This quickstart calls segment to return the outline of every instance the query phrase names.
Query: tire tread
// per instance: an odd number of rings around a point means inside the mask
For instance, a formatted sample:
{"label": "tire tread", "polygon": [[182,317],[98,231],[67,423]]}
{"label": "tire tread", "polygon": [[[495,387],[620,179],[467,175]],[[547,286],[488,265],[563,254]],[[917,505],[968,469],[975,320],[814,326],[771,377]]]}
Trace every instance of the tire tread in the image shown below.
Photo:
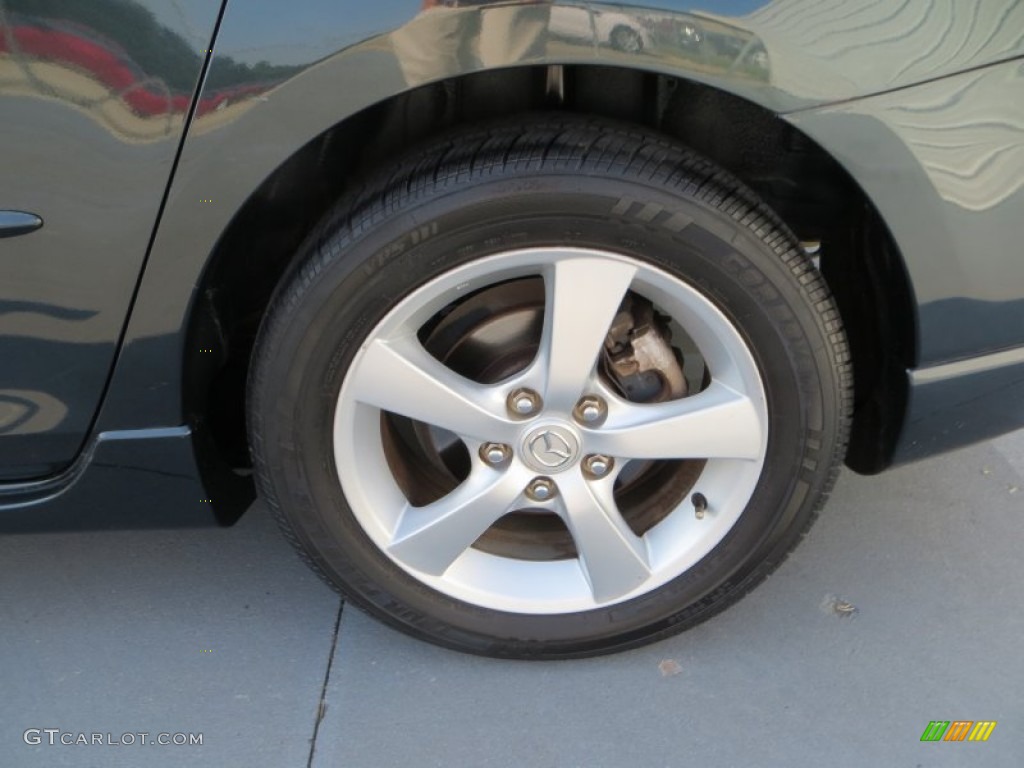
{"label": "tire tread", "polygon": [[[393,169],[358,182],[309,235],[294,268],[285,275],[272,298],[258,336],[248,384],[250,444],[258,490],[285,537],[313,571],[339,594],[345,594],[302,544],[267,479],[270,469],[265,460],[262,394],[271,344],[265,342],[279,333],[283,318],[299,303],[327,267],[368,230],[426,195],[438,196],[468,180],[504,176],[521,171],[570,173],[638,180],[668,188],[726,216],[770,249],[795,280],[812,311],[835,375],[838,414],[836,438],[831,442],[829,455],[814,457],[829,464],[810,493],[817,499],[798,531],[794,530],[738,584],[731,586],[727,598],[717,595],[699,612],[699,617],[618,646],[545,656],[563,658],[586,656],[642,645],[670,635],[720,612],[750,592],[780,565],[807,533],[834,489],[846,450],[853,403],[853,366],[840,315],[826,282],[784,223],[743,183],[698,154],[656,133],[600,119],[546,114],[458,131],[402,158]],[[410,631],[373,607],[361,605],[385,621]],[[495,656],[494,647],[478,651]]]}

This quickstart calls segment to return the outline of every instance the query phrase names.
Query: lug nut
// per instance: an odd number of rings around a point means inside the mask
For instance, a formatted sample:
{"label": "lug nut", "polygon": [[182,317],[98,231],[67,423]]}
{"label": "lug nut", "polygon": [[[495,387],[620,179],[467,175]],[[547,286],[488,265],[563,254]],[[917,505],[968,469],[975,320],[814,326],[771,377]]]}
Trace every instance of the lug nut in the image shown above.
{"label": "lug nut", "polygon": [[545,501],[549,500],[555,496],[557,492],[555,484],[550,478],[542,477],[538,477],[531,481],[526,490],[526,495],[534,501]]}
{"label": "lug nut", "polygon": [[574,409],[574,416],[580,423],[592,426],[599,424],[605,417],[607,413],[607,406],[603,399],[595,395],[586,395],[580,399]]}
{"label": "lug nut", "polygon": [[488,442],[483,444],[480,448],[480,457],[488,464],[494,466],[500,465],[508,459],[511,455],[511,450],[509,446],[501,443]]}
{"label": "lug nut", "polygon": [[612,468],[614,463],[612,458],[608,456],[599,454],[592,454],[587,456],[583,459],[582,466],[584,473],[593,478],[600,478],[605,476]]}
{"label": "lug nut", "polygon": [[510,393],[507,400],[507,405],[510,412],[514,415],[520,417],[525,417],[530,416],[536,413],[540,410],[542,403],[539,394],[532,390],[524,388],[519,388]]}

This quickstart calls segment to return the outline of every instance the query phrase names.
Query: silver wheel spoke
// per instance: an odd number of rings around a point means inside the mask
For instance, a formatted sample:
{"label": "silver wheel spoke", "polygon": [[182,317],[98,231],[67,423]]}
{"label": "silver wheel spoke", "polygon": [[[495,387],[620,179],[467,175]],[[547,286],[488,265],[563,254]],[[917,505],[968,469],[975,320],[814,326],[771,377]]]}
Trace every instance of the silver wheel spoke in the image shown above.
{"label": "silver wheel spoke", "polygon": [[496,415],[504,409],[500,393],[492,393],[487,387],[460,376],[430,355],[414,337],[372,341],[359,361],[352,392],[357,401],[446,429],[460,436],[482,441],[511,439],[514,427]]}
{"label": "silver wheel spoke", "polygon": [[636,273],[635,267],[617,261],[592,257],[578,257],[557,261],[545,276],[547,310],[541,347],[541,358],[545,371],[545,402],[550,409],[570,410],[580,396],[596,365],[603,343],[613,319]]}
{"label": "silver wheel spoke", "polygon": [[632,532],[621,515],[613,498],[611,482],[587,483],[579,473],[571,472],[559,479],[562,514],[575,541],[581,564],[595,600],[599,603],[619,597],[637,588],[650,577],[651,571],[644,542]]}
{"label": "silver wheel spoke", "polygon": [[[480,608],[534,615],[567,615],[613,605],[660,588],[709,554],[743,514],[763,470],[769,423],[761,374],[741,332],[699,289],[650,264],[612,251],[567,247],[510,250],[460,264],[402,297],[370,333],[342,382],[333,424],[335,469],[349,506],[365,533],[384,556],[427,589]],[[695,348],[713,381],[705,391],[673,401],[647,405],[627,402],[615,394],[599,367],[603,344],[623,299],[631,290],[648,301],[680,327],[679,348]],[[635,459],[706,458],[692,487],[707,499],[707,513],[698,519],[684,497],[655,488],[642,492],[642,505],[619,508],[614,491],[617,475]],[[424,332],[442,349],[500,381],[490,385],[465,378],[434,357],[418,338]],[[382,428],[379,409],[439,428],[389,431]],[[575,410],[583,394],[601,398],[600,418],[589,420]],[[578,557],[565,559],[566,539],[558,535],[551,514],[560,516],[571,536]],[[649,508],[660,516],[637,537],[631,528]],[[514,407],[518,389],[532,396],[533,410]],[[543,279],[544,306],[539,341],[536,328],[541,307],[536,278]],[[594,471],[603,454],[612,460],[610,472]],[[438,490],[455,481],[458,487],[438,499]],[[540,493],[550,481],[554,496]]]}
{"label": "silver wheel spoke", "polygon": [[515,499],[519,497],[525,478],[522,473],[512,472],[500,473],[485,469],[477,469],[457,488],[434,503],[421,507],[407,506],[402,514],[388,550],[390,554],[410,567],[434,575],[440,575],[499,518],[510,509]]}
{"label": "silver wheel spoke", "polygon": [[690,397],[655,405],[640,405],[629,407],[609,417],[608,422],[587,441],[589,451],[634,459],[709,458],[732,458],[754,460],[761,458],[764,435],[764,429],[756,407],[750,398],[719,382],[714,381],[707,389]]}

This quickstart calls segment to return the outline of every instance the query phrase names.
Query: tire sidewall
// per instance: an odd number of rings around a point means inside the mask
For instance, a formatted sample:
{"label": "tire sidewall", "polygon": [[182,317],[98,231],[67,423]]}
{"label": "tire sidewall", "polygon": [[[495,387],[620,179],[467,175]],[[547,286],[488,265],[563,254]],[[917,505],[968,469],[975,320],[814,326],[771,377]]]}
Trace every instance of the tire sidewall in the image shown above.
{"label": "tire sidewall", "polygon": [[[776,245],[714,205],[640,180],[548,172],[466,183],[454,191],[429,189],[336,218],[307,250],[304,266],[281,291],[272,320],[261,332],[261,354],[253,380],[253,422],[261,438],[253,450],[267,480],[264,491],[281,504],[288,525],[313,562],[361,606],[408,631],[448,645],[502,655],[565,654],[627,646],[702,620],[741,594],[787,552],[805,526],[826,481],[827,448],[839,438],[838,387],[820,319],[783,257],[792,257],[791,240],[777,233]],[[512,614],[476,607],[433,591],[399,568],[369,540],[349,508],[336,474],[331,426],[343,378],[362,343],[393,306],[412,291],[454,267],[498,252],[536,246],[589,247],[613,251],[649,263],[698,289],[727,316],[747,342],[763,378],[770,426],[765,467],[747,509],[723,540],[695,566],[662,587],[637,598],[592,611],[562,615]],[[682,215],[689,223],[675,232]]]}

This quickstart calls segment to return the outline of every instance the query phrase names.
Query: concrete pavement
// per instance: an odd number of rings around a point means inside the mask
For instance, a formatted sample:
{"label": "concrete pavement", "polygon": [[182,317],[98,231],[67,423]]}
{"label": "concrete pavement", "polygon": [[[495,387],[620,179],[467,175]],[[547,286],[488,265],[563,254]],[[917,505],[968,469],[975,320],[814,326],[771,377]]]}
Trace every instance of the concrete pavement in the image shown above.
{"label": "concrete pavement", "polygon": [[[209,766],[213,768],[376,766],[777,766],[1019,766],[1024,764],[1024,615],[1019,606],[1024,577],[1024,436],[1023,432],[871,479],[844,473],[829,505],[807,539],[773,577],[734,608],[684,635],[626,654],[574,662],[518,663],[465,656],[405,638],[345,606],[296,559],[258,503],[234,529],[0,537],[0,767]],[[149,745],[48,745],[46,728],[77,734],[202,733],[202,745]],[[920,743],[929,720],[997,720],[988,743]],[[38,728],[41,744],[25,744],[25,730]]]}

